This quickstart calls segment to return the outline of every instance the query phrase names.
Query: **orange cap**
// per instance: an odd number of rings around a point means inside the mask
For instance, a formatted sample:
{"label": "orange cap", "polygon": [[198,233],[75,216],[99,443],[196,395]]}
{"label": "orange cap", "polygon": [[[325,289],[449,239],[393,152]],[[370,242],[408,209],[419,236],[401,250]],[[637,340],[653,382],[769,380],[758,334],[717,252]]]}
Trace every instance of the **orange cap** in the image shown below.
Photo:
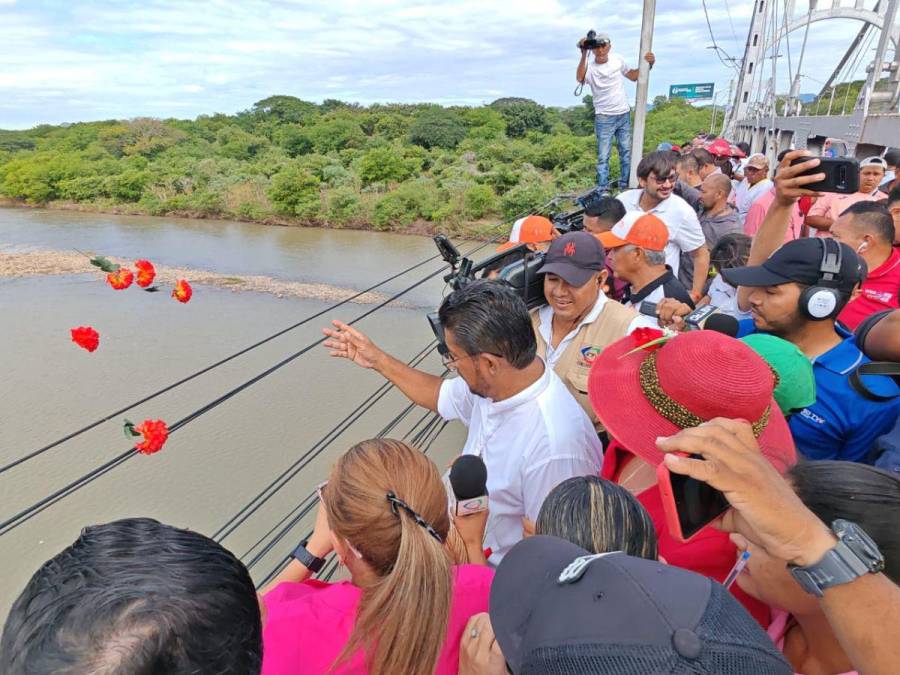
{"label": "orange cap", "polygon": [[663,251],[668,243],[669,234],[666,225],[660,218],[653,214],[640,211],[630,211],[610,230],[596,235],[606,249],[616,248],[629,244],[645,249],[657,251]]}
{"label": "orange cap", "polygon": [[531,215],[515,221],[511,230],[508,241],[497,248],[497,253],[514,247],[524,243],[537,243],[548,242],[553,239],[553,226],[550,220],[542,216]]}

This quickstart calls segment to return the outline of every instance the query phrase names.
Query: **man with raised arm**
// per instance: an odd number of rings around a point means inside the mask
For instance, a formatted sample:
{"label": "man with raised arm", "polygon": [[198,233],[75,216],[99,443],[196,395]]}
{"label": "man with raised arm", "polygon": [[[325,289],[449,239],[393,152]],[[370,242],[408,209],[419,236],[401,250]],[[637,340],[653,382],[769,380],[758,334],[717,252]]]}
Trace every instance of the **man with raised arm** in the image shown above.
{"label": "man with raised arm", "polygon": [[[581,55],[576,74],[577,81],[590,85],[595,113],[595,131],[598,143],[597,184],[601,191],[609,191],[609,160],[614,136],[616,141],[620,162],[619,189],[624,190],[628,188],[630,176],[631,131],[630,106],[625,94],[622,77],[636,83],[639,73],[639,68],[630,68],[619,54],[612,52],[609,34],[601,33],[595,36],[596,47],[589,49],[584,46],[585,39],[580,40]],[[651,51],[643,56],[652,69],[656,57]],[[589,61],[588,52],[594,57]]]}
{"label": "man with raised arm", "polygon": [[332,356],[346,358],[363,367],[374,369],[395,385],[414,403],[439,413],[445,420],[461,420],[469,429],[463,453],[479,455],[487,466],[490,512],[485,543],[492,551],[490,564],[497,564],[509,549],[522,538],[522,517],[536,520],[542,502],[551,489],[567,478],[598,472],[603,450],[590,420],[558,376],[536,355],[537,345],[526,304],[512,288],[503,283],[485,280],[470,283],[443,300],[438,312],[444,339],[442,354],[444,365],[459,375],[449,380],[412,368],[379,348],[359,331],[337,320],[323,332],[330,338],[323,343]]}

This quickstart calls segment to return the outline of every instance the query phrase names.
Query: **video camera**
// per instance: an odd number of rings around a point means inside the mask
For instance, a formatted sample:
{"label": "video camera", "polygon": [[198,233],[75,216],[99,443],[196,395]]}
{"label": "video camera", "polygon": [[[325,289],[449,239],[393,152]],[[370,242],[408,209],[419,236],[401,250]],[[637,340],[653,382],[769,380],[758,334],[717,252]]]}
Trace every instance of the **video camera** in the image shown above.
{"label": "video camera", "polygon": [[[455,291],[478,279],[492,279],[504,281],[519,293],[529,310],[546,304],[543,288],[543,277],[536,272],[543,264],[544,252],[533,251],[524,243],[509,249],[495,253],[477,262],[463,256],[445,235],[436,235],[433,239],[442,257],[451,267],[451,271],[442,278]],[[549,217],[555,228],[562,234],[583,229],[583,217],[586,209],[604,197],[600,191],[595,188],[581,195],[565,194],[556,196],[547,207],[551,209],[566,201],[575,201],[577,208],[567,211],[549,213]],[[428,313],[428,320],[438,341],[438,349],[441,354],[447,354],[443,331],[437,312]]]}
{"label": "video camera", "polygon": [[585,38],[576,45],[581,49],[591,50],[609,44],[607,40],[596,40],[596,31],[590,29],[587,33]]}

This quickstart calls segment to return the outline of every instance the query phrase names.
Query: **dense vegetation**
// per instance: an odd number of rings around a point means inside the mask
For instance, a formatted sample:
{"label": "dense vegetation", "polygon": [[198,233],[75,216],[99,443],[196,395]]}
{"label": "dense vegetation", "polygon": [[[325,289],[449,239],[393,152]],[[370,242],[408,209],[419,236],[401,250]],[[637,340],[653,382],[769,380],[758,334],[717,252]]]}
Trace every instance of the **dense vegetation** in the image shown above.
{"label": "dense vegetation", "polygon": [[[35,204],[78,203],[85,208],[156,215],[173,214],[343,227],[373,227],[377,229],[434,229],[475,234],[489,224],[545,202],[552,194],[588,188],[594,182],[596,155],[591,99],[587,97],[580,106],[563,109],[544,107],[528,99],[502,98],[487,106],[445,108],[429,104],[359,106],[329,99],[318,105],[288,96],[272,96],[235,115],[200,116],[194,121],[144,118],[53,126],[42,125],[26,131],[0,131],[0,196]],[[662,141],[680,142],[709,127],[710,111],[659,97],[648,117],[644,148],[653,148]]]}

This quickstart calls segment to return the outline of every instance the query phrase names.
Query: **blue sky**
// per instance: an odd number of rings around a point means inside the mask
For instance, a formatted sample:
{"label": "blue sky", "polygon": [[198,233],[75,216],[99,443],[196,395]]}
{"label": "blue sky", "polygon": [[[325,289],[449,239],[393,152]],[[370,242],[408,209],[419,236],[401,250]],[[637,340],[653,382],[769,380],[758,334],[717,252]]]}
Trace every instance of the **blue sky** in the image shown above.
{"label": "blue sky", "polygon": [[[638,50],[642,3],[638,0],[567,2],[560,0],[432,0],[427,2],[357,1],[152,0],[80,1],[0,0],[0,128],[25,128],[38,124],[145,116],[189,118],[216,112],[235,113],[272,94],[287,94],[318,102],[327,97],[363,103],[428,101],[446,104],[479,104],[503,96],[526,96],[547,105],[574,105],[574,75],[578,54],[573,44],[589,28],[611,33],[614,48],[634,64]],[[700,0],[658,0],[654,48],[659,62],[651,75],[651,96],[666,93],[670,84],[714,81],[724,93],[733,75],[706,46],[711,44]],[[847,20],[813,24],[804,72],[823,81],[860,25]],[[713,31],[721,47],[740,58],[753,3],[747,0],[707,0]],[[805,79],[803,91],[818,91],[818,83]],[[801,36],[797,32],[791,46],[796,57]]]}

